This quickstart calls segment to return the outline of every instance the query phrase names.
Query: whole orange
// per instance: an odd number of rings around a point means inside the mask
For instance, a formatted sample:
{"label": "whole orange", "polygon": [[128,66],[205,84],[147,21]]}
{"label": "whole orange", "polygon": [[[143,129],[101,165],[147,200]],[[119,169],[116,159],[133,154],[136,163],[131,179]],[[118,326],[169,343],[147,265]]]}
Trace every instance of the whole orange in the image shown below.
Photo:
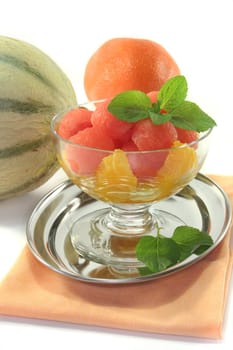
{"label": "whole orange", "polygon": [[181,74],[179,68],[172,56],[159,44],[153,41],[147,39],[127,38],[114,38],[107,41],[101,46],[97,50],[90,58],[86,66],[84,76],[84,86],[86,94],[89,100],[93,100],[112,97],[120,92],[127,90],[140,90],[146,93],[160,89],[164,82],[173,76]]}

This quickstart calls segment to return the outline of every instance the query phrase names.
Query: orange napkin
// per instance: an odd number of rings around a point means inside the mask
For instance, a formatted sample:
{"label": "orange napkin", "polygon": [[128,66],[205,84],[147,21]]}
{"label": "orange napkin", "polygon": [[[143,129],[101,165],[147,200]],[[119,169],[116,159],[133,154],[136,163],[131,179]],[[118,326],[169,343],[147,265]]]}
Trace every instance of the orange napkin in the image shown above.
{"label": "orange napkin", "polygon": [[[197,263],[181,271],[166,277],[144,283],[125,285],[104,285],[90,284],[70,279],[48,269],[35,259],[26,246],[11,270],[0,285],[0,314],[61,321],[137,331],[203,337],[216,339],[222,337],[225,303],[228,290],[228,285],[233,258],[230,248],[230,231],[222,243],[209,255]],[[213,177],[225,190],[233,202],[233,177],[218,177]]]}

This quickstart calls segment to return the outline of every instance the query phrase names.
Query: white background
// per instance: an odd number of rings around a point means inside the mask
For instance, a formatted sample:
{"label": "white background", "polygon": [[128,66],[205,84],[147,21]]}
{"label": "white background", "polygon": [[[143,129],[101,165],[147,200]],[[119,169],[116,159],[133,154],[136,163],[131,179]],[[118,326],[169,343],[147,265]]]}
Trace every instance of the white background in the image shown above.
{"label": "white background", "polygon": [[[87,101],[83,87],[83,73],[88,59],[97,48],[108,39],[115,37],[134,37],[151,39],[163,45],[172,55],[188,80],[189,88],[189,99],[197,103],[217,121],[218,125],[213,135],[212,146],[202,172],[233,175],[233,163],[232,156],[233,142],[232,138],[233,118],[232,98],[233,90],[233,55],[232,51],[233,41],[233,0],[113,0],[71,0],[61,1],[0,0],[0,34],[27,41],[41,49],[57,62],[70,79],[76,91],[79,102]],[[90,347],[112,349],[172,349],[230,349],[230,344],[233,339],[233,287],[231,283],[226,315],[224,339],[220,341],[210,341],[159,335],[150,335],[56,323],[11,319],[6,317],[0,318],[0,348],[12,349],[16,346],[27,350],[53,347],[61,349],[66,348],[80,348],[82,343],[88,343]],[[20,197],[0,202],[0,279],[7,272],[25,243],[25,225],[32,209],[42,195],[66,177],[61,171],[38,190]]]}

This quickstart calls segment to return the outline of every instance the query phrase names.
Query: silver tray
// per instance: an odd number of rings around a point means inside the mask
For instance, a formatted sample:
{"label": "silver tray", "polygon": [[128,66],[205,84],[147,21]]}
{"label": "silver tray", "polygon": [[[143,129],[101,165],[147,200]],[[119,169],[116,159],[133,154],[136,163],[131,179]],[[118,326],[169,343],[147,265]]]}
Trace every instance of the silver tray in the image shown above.
{"label": "silver tray", "polygon": [[221,188],[206,176],[199,174],[194,180],[180,192],[168,200],[162,201],[155,205],[156,209],[169,212],[177,216],[187,224],[209,232],[214,242],[212,246],[200,256],[193,255],[180,263],[160,272],[144,276],[137,275],[132,277],[116,277],[107,267],[82,258],[74,249],[71,243],[69,233],[71,227],[78,215],[82,215],[90,210],[107,207],[106,204],[95,200],[83,192],[75,185],[68,180],[59,185],[42,198],[33,211],[27,225],[27,229],[26,234],[29,247],[36,258],[47,267],[61,274],[77,280],[96,283],[132,283],[141,282],[162,277],[183,269],[200,260],[212,251],[222,240],[226,234],[231,221],[231,207],[227,196]]}

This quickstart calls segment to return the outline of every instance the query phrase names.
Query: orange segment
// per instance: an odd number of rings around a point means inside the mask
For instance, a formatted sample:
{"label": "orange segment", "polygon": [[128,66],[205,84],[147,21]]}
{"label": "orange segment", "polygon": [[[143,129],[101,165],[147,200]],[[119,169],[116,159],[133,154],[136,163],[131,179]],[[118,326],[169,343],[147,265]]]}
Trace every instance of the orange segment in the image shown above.
{"label": "orange segment", "polygon": [[158,172],[156,177],[156,181],[160,184],[160,188],[162,197],[166,197],[180,189],[190,181],[196,173],[198,164],[195,149],[184,144],[183,145],[180,141],[176,141],[172,144],[174,148],[170,150],[168,155],[162,167]]}
{"label": "orange segment", "polygon": [[126,202],[130,196],[130,192],[135,191],[137,184],[137,180],[136,176],[134,176],[129,164],[128,159],[124,151],[116,149],[112,154],[102,159],[102,160],[97,169],[96,174],[96,185],[95,192],[101,197],[106,200],[113,202],[117,202],[121,201]]}

